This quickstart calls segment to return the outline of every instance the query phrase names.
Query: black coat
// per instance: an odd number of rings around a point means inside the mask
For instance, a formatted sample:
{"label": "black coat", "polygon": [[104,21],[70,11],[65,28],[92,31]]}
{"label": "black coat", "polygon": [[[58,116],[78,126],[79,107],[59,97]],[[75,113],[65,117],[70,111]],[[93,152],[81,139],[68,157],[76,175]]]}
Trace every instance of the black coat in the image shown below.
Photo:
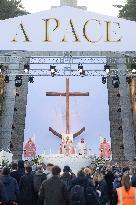
{"label": "black coat", "polygon": [[18,183],[19,184],[20,179],[22,175],[17,171],[13,171],[10,173],[10,177],[11,176],[16,179],[16,180]]}
{"label": "black coat", "polygon": [[34,188],[33,179],[33,175],[31,174],[25,174],[25,175],[21,177],[19,184],[20,192],[20,204],[23,205],[35,205],[35,199]]}
{"label": "black coat", "polygon": [[46,205],[69,205],[69,195],[67,189],[65,185],[62,181],[58,176],[54,176],[49,179],[43,182],[40,188],[39,195],[39,205],[43,205],[43,200]]}
{"label": "black coat", "polygon": [[103,180],[99,182],[97,188],[96,186],[96,190],[99,190],[101,192],[100,203],[104,204],[109,201],[109,199],[108,186],[105,179],[103,179]]}
{"label": "black coat", "polygon": [[7,201],[7,197],[6,190],[4,185],[0,180],[0,202],[2,202]]}
{"label": "black coat", "polygon": [[12,177],[8,175],[6,176],[0,176],[0,182],[1,180],[4,185],[7,197],[7,200],[5,201],[18,201],[19,199],[19,189],[16,179],[15,179]]}

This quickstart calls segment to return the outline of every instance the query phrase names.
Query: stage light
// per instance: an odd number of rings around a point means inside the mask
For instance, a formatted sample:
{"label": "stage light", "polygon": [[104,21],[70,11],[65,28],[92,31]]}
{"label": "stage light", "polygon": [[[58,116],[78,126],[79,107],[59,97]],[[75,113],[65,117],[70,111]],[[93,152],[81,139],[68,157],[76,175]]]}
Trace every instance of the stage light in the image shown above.
{"label": "stage light", "polygon": [[121,108],[120,107],[117,111],[117,112],[121,112]]}
{"label": "stage light", "polygon": [[85,71],[82,64],[78,64],[78,70],[80,74],[81,77],[84,77],[85,75]]}
{"label": "stage light", "polygon": [[104,64],[104,71],[108,74],[110,71],[110,67],[107,63],[105,66]]}
{"label": "stage light", "polygon": [[122,126],[121,126],[117,128],[119,129],[117,130],[122,130]]}
{"label": "stage light", "polygon": [[134,63],[132,63],[131,66],[131,71],[132,73],[136,73],[136,64]]}
{"label": "stage light", "polygon": [[10,76],[6,75],[4,81],[6,82],[4,83],[9,83],[9,77]]}
{"label": "stage light", "polygon": [[34,83],[34,76],[29,76],[29,78],[28,82],[33,83]]}
{"label": "stage light", "polygon": [[105,84],[106,84],[106,82],[107,78],[103,76],[102,79],[102,83]]}
{"label": "stage light", "polygon": [[16,76],[15,79],[15,85],[16,87],[20,87],[22,84],[22,76]]}
{"label": "stage light", "polygon": [[131,78],[130,77],[126,77],[126,81],[129,85],[131,82]]}
{"label": "stage light", "polygon": [[0,68],[0,72],[1,74],[4,70],[4,67],[1,63]]}
{"label": "stage light", "polygon": [[118,88],[120,83],[119,81],[119,77],[118,76],[114,76],[112,79],[112,86],[113,84],[114,88]]}
{"label": "stage light", "polygon": [[27,73],[28,73],[30,69],[30,65],[29,64],[25,64],[24,67],[24,72]]}
{"label": "stage light", "polygon": [[50,65],[50,68],[51,76],[54,77],[56,72],[56,66],[52,65]]}

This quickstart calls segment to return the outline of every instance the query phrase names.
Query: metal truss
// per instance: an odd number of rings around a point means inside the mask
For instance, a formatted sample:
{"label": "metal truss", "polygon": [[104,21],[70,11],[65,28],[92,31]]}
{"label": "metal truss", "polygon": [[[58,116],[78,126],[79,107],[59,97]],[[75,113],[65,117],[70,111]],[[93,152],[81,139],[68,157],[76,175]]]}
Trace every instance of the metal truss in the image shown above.
{"label": "metal truss", "polygon": [[[125,56],[121,57],[115,57],[95,56],[90,56],[92,57],[86,56],[80,56],[74,57],[69,54],[69,53],[62,56],[55,57],[53,56],[49,56],[43,57],[45,56],[23,57],[10,55],[0,56],[0,64],[6,65],[8,67],[5,70],[2,74],[12,76],[16,75],[27,76],[52,76],[52,77],[57,76],[82,76],[82,77],[87,76],[104,76],[106,77],[111,76],[122,75],[130,77],[136,77],[136,74],[132,74],[128,69],[124,74],[124,71],[117,69],[118,65],[123,63],[118,63],[118,58],[122,58],[126,59],[126,66],[127,64],[127,59],[131,59]],[[107,61],[111,66],[112,66],[109,73],[106,73],[103,67],[103,70],[93,69],[86,69],[87,66],[92,65],[96,65],[96,67],[99,65],[105,65]],[[32,69],[31,65],[30,68],[29,73],[25,73],[23,69],[22,68],[24,64],[24,62],[28,62],[28,64],[33,65],[40,65],[42,66],[42,68],[44,64],[46,68],[38,69]],[[80,72],[79,74],[78,65],[82,63],[84,71],[84,76]],[[18,69],[10,69],[9,66],[11,64],[18,64]],[[50,70],[50,66],[55,66],[55,73],[52,75],[51,71]]]}
{"label": "metal truss", "polygon": [[13,69],[8,69],[4,74],[4,75],[13,76],[19,75],[20,76],[53,76],[51,77],[60,76],[79,76],[83,77],[88,76],[102,76],[106,77],[111,76],[120,76],[120,75],[128,77],[136,77],[136,73],[130,73],[129,69],[125,74],[124,71],[115,69],[110,70],[110,71],[111,72],[107,73],[103,70],[83,70],[86,72],[83,74],[81,74],[78,69],[57,69],[55,73],[53,75],[49,69],[30,69],[28,73],[25,73],[24,70],[20,70],[19,74],[17,70],[16,71],[15,69],[13,73]]}

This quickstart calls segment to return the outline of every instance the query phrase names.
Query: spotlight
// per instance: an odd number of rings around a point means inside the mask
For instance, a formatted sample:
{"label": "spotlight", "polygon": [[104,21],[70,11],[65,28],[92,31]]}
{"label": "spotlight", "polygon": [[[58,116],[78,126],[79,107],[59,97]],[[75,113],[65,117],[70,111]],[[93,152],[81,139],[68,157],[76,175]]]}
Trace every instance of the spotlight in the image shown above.
{"label": "spotlight", "polygon": [[6,75],[4,81],[6,82],[4,83],[9,83],[9,77],[10,76]]}
{"label": "spotlight", "polygon": [[102,83],[105,84],[106,84],[106,82],[107,78],[103,76],[102,79]]}
{"label": "spotlight", "polygon": [[116,76],[112,78],[112,85],[115,87],[113,88],[118,88],[120,83],[119,80],[119,78],[120,77]]}
{"label": "spotlight", "polygon": [[4,70],[4,67],[1,63],[0,68],[0,72],[1,74]]}
{"label": "spotlight", "polygon": [[15,79],[15,85],[16,87],[20,87],[22,84],[22,76],[16,76]]}
{"label": "spotlight", "polygon": [[122,130],[122,126],[121,126],[117,128],[119,129],[117,130]]}
{"label": "spotlight", "polygon": [[129,85],[131,82],[131,78],[130,77],[126,77],[126,81]]}
{"label": "spotlight", "polygon": [[56,72],[56,66],[52,65],[50,65],[50,68],[51,76],[54,77]]}
{"label": "spotlight", "polygon": [[110,67],[107,63],[105,66],[104,64],[104,71],[108,74],[110,71]]}
{"label": "spotlight", "polygon": [[85,75],[85,71],[82,64],[78,64],[78,70],[80,74],[81,77],[84,77]]}
{"label": "spotlight", "polygon": [[24,72],[27,73],[28,73],[30,69],[30,65],[29,64],[25,64],[24,67]]}
{"label": "spotlight", "polygon": [[120,107],[117,111],[117,112],[121,112],[121,108]]}
{"label": "spotlight", "polygon": [[136,64],[134,63],[132,63],[131,66],[131,71],[132,73],[136,73]]}
{"label": "spotlight", "polygon": [[33,83],[34,83],[34,76],[29,76],[29,78],[28,82]]}

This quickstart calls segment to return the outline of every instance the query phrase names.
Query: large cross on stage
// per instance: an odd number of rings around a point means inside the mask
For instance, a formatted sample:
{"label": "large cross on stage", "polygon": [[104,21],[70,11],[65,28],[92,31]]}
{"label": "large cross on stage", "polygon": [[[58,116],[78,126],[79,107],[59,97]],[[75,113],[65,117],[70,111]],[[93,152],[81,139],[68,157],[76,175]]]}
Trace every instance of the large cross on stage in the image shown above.
{"label": "large cross on stage", "polygon": [[[70,92],[69,89],[69,79],[66,79],[66,92],[62,93],[64,92],[46,92],[46,96],[62,96],[66,97],[66,134],[70,134],[69,121],[69,97],[72,96],[89,96],[89,92],[81,93],[83,92]],[[49,130],[54,134],[61,138],[63,136],[50,127]],[[81,130],[74,134],[73,133],[73,137],[75,137],[81,134],[85,129],[85,128],[84,126]]]}

